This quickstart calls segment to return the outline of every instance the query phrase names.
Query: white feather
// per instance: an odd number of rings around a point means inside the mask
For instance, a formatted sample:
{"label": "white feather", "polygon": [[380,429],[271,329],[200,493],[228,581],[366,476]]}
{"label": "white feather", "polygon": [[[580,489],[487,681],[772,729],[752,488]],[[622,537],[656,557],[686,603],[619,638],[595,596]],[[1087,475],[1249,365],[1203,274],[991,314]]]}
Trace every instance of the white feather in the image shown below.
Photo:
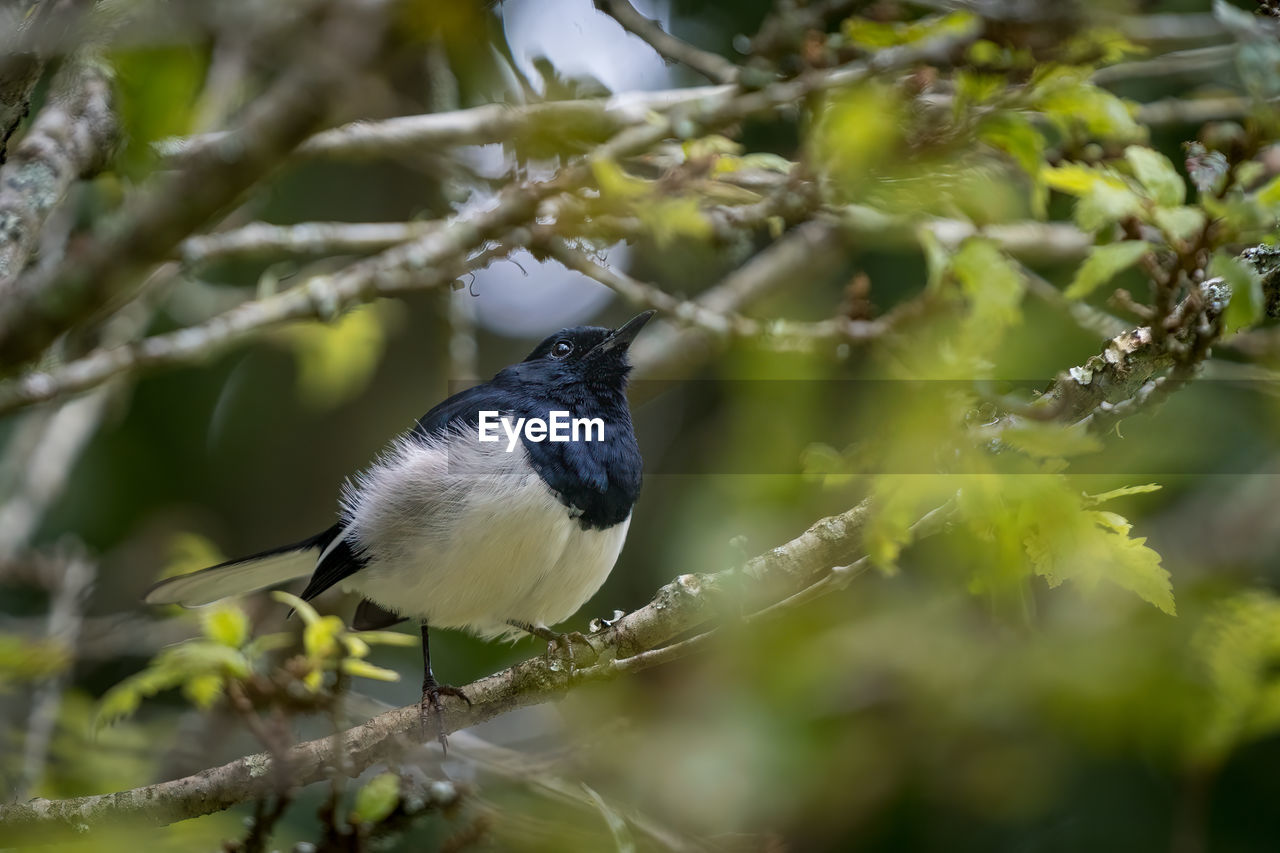
{"label": "white feather", "polygon": [[178,604],[189,607],[207,604],[228,596],[243,594],[308,575],[314,570],[317,560],[314,548],[271,555],[260,559],[207,569],[163,581],[151,589],[145,596],[145,602],[152,604]]}
{"label": "white feather", "polygon": [[522,444],[507,453],[504,443],[478,443],[473,434],[454,433],[429,439],[399,438],[377,462],[344,488],[342,500],[347,538],[370,562],[346,582],[347,586],[394,613],[423,620],[433,627],[468,629],[486,638],[511,633],[510,620],[545,627],[568,619],[598,590],[612,569],[625,539],[630,519],[605,530],[585,530],[534,471]]}

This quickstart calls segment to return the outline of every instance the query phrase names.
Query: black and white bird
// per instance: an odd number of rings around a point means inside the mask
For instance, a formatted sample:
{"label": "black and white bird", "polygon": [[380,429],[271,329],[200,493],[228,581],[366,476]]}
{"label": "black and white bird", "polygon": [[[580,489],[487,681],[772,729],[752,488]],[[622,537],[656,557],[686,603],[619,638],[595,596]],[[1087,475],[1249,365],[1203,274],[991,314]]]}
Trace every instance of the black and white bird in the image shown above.
{"label": "black and white bird", "polygon": [[[307,539],[158,583],[145,595],[147,603],[195,606],[311,575],[301,598],[310,600],[337,584],[363,596],[352,623],[356,630],[379,629],[406,619],[420,620],[424,665],[422,717],[440,708],[440,695],[465,697],[459,689],[437,683],[431,665],[427,628],[465,629],[488,639],[521,631],[564,644],[566,636],[549,629],[573,615],[603,584],[620,554],[642,481],[642,464],[625,395],[629,345],[654,312],[648,310],[615,330],[589,326],[565,329],[543,340],[524,361],[501,370],[491,380],[450,397],[425,414],[411,431],[393,440],[371,466],[344,483],[338,523]],[[577,440],[554,441],[529,426],[534,419],[563,421],[584,418]],[[508,437],[522,417],[526,427]],[[498,418],[506,418],[507,426],[496,430]]]}

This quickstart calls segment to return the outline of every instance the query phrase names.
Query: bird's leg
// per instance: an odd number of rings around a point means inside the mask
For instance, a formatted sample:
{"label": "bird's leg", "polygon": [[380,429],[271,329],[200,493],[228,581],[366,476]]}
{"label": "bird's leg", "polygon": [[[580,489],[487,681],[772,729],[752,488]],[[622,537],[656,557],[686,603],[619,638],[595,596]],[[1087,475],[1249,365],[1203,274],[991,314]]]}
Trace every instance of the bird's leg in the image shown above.
{"label": "bird's leg", "polygon": [[543,625],[538,625],[512,620],[507,623],[547,642],[547,662],[551,663],[553,651],[559,649],[563,654],[568,665],[569,674],[572,675],[575,667],[573,644],[578,643],[586,646],[595,657],[599,654],[588,638],[580,632],[576,631],[560,633],[552,630]]}
{"label": "bird's leg", "polygon": [[466,702],[470,708],[472,702],[461,689],[452,686],[439,684],[436,680],[432,670],[429,647],[428,626],[424,622],[421,627],[424,673],[420,706],[420,719],[421,733],[424,741],[427,734],[427,721],[432,711],[435,715],[437,724],[437,736],[443,751],[447,753],[447,741],[440,699],[441,695],[453,696]]}

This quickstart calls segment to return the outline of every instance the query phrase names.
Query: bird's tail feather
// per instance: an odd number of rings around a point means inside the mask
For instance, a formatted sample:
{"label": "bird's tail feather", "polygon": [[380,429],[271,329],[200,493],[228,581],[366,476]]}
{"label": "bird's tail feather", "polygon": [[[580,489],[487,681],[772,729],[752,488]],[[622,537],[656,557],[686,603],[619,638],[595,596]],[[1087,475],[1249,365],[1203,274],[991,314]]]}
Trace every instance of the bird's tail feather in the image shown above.
{"label": "bird's tail feather", "polygon": [[316,567],[316,552],[327,546],[340,531],[336,525],[319,534],[301,541],[158,582],[143,597],[148,604],[178,604],[189,607],[206,604],[225,597],[250,592],[310,574]]}

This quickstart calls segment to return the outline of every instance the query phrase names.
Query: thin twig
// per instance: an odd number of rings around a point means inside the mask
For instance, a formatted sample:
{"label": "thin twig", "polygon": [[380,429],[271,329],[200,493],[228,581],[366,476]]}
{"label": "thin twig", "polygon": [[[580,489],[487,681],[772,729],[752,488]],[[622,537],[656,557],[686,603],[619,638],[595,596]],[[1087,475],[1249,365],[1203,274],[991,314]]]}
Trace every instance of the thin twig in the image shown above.
{"label": "thin twig", "polygon": [[607,286],[637,306],[655,308],[679,323],[698,328],[714,336],[728,338],[749,338],[761,346],[783,350],[810,350],[821,344],[848,342],[864,343],[880,337],[888,328],[884,322],[851,320],[847,318],[837,318],[811,323],[779,320],[759,321],[734,312],[717,312],[693,301],[679,299],[653,285],[641,282],[621,272],[598,263],[587,254],[559,238],[551,238],[545,247],[548,254],[570,269],[578,271]]}
{"label": "thin twig", "polygon": [[231,230],[189,237],[179,245],[179,254],[183,262],[189,266],[228,259],[281,254],[362,254],[379,251],[420,238],[440,227],[438,220],[417,222],[363,223],[339,222],[310,222],[288,225],[253,222]]}
{"label": "thin twig", "polygon": [[667,60],[687,66],[715,83],[732,83],[737,80],[739,68],[719,55],[698,48],[666,32],[657,21],[646,18],[627,0],[595,0],[595,7],[616,20],[624,29],[645,41]]}

